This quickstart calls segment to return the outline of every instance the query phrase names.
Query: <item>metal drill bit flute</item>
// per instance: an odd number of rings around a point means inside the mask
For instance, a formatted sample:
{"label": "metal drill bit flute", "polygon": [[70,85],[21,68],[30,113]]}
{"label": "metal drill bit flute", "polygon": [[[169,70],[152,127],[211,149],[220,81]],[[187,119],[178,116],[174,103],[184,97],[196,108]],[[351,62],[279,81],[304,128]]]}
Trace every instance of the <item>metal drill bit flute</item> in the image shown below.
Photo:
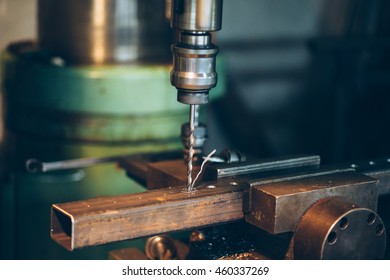
{"label": "metal drill bit flute", "polygon": [[189,192],[193,191],[192,173],[193,169],[194,146],[194,134],[195,128],[198,124],[198,105],[190,105],[189,124],[190,129],[189,138],[187,166],[187,191]]}

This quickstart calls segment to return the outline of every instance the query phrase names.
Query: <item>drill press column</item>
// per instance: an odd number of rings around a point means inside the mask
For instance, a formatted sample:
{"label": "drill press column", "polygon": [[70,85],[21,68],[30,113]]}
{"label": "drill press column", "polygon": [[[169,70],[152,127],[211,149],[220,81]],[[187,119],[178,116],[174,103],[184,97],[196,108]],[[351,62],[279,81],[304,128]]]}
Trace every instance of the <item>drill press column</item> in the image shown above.
{"label": "drill press column", "polygon": [[173,68],[171,72],[171,84],[177,88],[179,102],[190,105],[189,128],[190,126],[187,174],[188,175],[187,186],[188,191],[192,191],[193,187],[192,180],[192,163],[194,151],[194,141],[195,119],[196,106],[208,103],[208,98],[209,90],[217,85],[217,74],[215,69],[215,65],[218,48],[212,43],[210,32],[221,30],[222,16],[222,0],[172,0],[171,7],[171,27],[180,33],[178,42],[172,46],[173,58]]}

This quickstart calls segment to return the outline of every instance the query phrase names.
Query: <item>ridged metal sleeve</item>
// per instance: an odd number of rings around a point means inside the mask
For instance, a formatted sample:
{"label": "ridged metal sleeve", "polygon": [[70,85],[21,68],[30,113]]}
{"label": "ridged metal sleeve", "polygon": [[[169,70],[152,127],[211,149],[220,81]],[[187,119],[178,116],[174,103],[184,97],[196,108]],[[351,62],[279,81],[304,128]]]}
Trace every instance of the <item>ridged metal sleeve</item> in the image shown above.
{"label": "ridged metal sleeve", "polygon": [[218,48],[200,49],[188,49],[175,46],[173,47],[174,59],[174,67],[171,73],[171,81],[177,88],[191,90],[208,90],[216,86],[217,80],[217,74],[215,70],[215,58],[218,52]]}

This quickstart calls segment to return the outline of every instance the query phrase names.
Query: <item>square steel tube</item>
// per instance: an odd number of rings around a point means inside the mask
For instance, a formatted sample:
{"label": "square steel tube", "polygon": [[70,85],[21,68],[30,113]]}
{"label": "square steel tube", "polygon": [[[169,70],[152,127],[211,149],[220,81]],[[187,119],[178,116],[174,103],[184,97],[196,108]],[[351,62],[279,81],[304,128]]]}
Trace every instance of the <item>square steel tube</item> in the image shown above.
{"label": "square steel tube", "polygon": [[244,215],[242,210],[243,198],[243,189],[248,185],[225,182],[201,187],[192,193],[184,192],[182,187],[169,188],[113,197],[106,197],[52,205],[51,214],[51,237],[58,243],[70,251],[78,248],[143,237],[164,233],[213,225],[236,220],[243,219]]}

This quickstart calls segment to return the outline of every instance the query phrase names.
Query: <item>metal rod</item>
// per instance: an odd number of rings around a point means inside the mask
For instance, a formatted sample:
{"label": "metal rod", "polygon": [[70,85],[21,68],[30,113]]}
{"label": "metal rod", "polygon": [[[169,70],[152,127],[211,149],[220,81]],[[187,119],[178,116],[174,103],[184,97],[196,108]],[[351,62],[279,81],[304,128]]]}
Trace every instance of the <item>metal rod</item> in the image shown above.
{"label": "metal rod", "polygon": [[121,155],[119,156],[113,156],[97,158],[86,158],[67,160],[51,162],[44,162],[37,159],[28,159],[26,162],[26,169],[29,173],[50,172],[48,171],[64,170],[81,168],[88,167],[94,165],[103,163],[116,162],[121,159],[127,156],[125,155]]}

